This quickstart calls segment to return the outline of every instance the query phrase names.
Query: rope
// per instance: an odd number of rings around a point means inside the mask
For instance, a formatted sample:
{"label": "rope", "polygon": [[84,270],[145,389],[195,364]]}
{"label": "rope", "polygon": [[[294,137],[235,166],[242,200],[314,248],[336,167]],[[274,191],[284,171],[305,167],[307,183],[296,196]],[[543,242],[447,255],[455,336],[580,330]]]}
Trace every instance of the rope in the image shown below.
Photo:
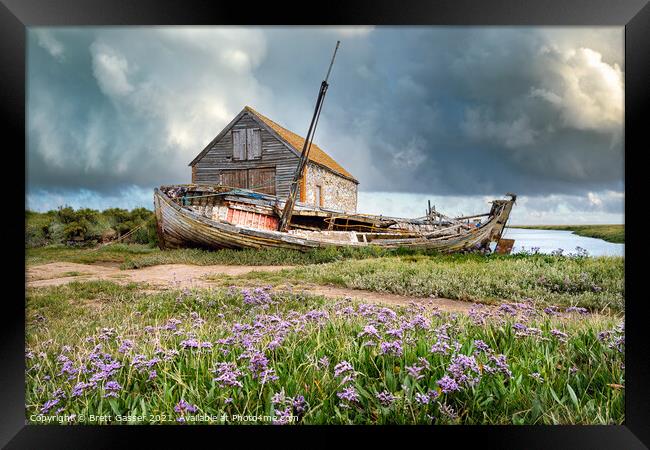
{"label": "rope", "polygon": [[108,242],[101,244],[97,247],[94,249],[97,249],[102,248],[106,246],[111,245],[131,235],[136,231],[146,225],[147,225],[147,221],[144,222],[138,226],[132,229],[128,232],[123,235]]}

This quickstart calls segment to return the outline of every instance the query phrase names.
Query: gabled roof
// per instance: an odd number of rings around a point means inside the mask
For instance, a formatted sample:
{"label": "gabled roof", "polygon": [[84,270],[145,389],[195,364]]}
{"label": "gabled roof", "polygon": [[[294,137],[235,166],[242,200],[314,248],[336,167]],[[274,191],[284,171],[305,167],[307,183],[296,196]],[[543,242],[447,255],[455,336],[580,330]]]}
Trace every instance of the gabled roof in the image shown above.
{"label": "gabled roof", "polygon": [[[189,165],[193,165],[212,147],[213,143],[220,139],[239,119],[246,111],[264,124],[293,150],[298,155],[300,155],[305,142],[304,138],[283,127],[255,110],[249,106],[245,106],[244,108],[235,118]],[[358,184],[357,180],[339,164],[318,146],[316,143],[312,142],[309,154],[309,161],[324,167],[339,175],[349,179]]]}

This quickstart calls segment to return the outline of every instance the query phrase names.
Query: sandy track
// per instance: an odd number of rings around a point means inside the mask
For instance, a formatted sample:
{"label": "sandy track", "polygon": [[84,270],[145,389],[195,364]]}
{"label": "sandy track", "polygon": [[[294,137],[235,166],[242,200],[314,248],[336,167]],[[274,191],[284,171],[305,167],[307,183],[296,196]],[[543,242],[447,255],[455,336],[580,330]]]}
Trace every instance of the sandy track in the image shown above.
{"label": "sandy track", "polygon": [[[206,276],[225,275],[239,275],[255,271],[278,271],[291,266],[234,266],[222,265],[200,266],[177,264],[160,265],[130,270],[121,270],[116,266],[93,265],[63,262],[55,262],[26,268],[27,287],[43,287],[60,285],[75,281],[107,280],[123,284],[131,282],[140,282],[148,284],[156,289],[181,288],[213,288],[215,283],[205,279]],[[450,312],[467,312],[474,303],[441,298],[429,298],[409,297],[392,294],[329,286],[307,285],[294,290],[302,291],[331,298],[351,297],[362,301],[392,305],[407,305],[412,302]]]}
{"label": "sandy track", "polygon": [[233,266],[221,265],[199,266],[179,264],[170,264],[153,266],[131,270],[121,270],[117,267],[63,262],[56,262],[26,268],[26,278],[28,287],[39,287],[54,286],[76,281],[105,280],[121,283],[142,282],[163,287],[210,287],[210,283],[202,278],[208,275],[239,275],[254,271],[279,271],[289,266]]}

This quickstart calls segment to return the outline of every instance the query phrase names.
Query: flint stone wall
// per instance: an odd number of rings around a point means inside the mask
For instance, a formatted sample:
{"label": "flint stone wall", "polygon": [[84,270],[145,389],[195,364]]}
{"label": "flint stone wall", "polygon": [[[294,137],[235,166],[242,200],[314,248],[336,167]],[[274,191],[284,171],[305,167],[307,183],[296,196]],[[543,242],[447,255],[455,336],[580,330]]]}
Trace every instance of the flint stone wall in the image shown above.
{"label": "flint stone wall", "polygon": [[328,209],[334,209],[352,213],[356,212],[357,204],[357,184],[315,164],[309,163],[306,168],[306,195],[305,202],[312,205],[321,206],[317,204],[317,186],[320,185],[322,194],[322,207]]}

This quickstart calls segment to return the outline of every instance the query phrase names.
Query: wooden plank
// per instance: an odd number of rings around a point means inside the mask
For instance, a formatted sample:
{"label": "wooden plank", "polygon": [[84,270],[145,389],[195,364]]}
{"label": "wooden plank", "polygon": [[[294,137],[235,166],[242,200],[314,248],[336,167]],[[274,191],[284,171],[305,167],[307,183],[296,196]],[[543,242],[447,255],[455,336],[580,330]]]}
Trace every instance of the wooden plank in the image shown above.
{"label": "wooden plank", "polygon": [[232,132],[233,147],[232,156],[233,160],[246,160],[246,134],[245,130],[237,130],[233,129]]}
{"label": "wooden plank", "polygon": [[246,128],[247,138],[247,159],[250,160],[261,159],[262,151],[261,130],[258,128]]}

